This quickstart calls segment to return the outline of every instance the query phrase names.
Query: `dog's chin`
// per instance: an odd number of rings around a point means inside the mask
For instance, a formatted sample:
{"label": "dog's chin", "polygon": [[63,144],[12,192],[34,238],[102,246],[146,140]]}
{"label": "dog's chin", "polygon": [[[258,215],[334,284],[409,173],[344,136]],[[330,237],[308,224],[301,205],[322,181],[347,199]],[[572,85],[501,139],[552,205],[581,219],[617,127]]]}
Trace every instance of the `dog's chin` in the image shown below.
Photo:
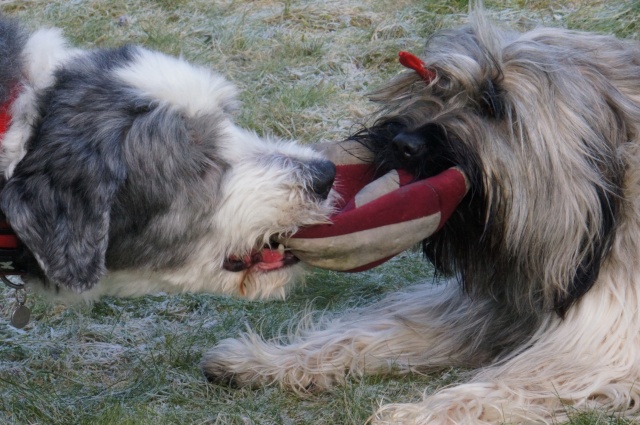
{"label": "dog's chin", "polygon": [[288,291],[295,283],[299,281],[305,270],[297,258],[291,257],[295,259],[288,263],[286,261],[270,262],[261,262],[241,271],[231,273],[235,291],[232,295],[249,300],[263,299],[284,299]]}
{"label": "dog's chin", "polygon": [[234,287],[234,295],[247,299],[284,298],[286,293],[286,287],[300,275],[303,268],[299,266],[300,260],[289,250],[285,249],[284,245],[272,238],[269,242],[260,247],[254,248],[243,254],[230,254],[223,261],[222,268],[230,279],[235,282]]}

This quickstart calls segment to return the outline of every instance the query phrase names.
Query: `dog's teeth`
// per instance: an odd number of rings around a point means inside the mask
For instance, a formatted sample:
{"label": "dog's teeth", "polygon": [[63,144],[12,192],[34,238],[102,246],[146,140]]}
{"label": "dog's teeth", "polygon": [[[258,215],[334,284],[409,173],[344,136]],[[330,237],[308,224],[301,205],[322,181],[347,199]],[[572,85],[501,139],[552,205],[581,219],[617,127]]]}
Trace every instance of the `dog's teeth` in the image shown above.
{"label": "dog's teeth", "polygon": [[285,248],[283,244],[279,244],[277,249],[279,253],[284,254],[285,250]]}

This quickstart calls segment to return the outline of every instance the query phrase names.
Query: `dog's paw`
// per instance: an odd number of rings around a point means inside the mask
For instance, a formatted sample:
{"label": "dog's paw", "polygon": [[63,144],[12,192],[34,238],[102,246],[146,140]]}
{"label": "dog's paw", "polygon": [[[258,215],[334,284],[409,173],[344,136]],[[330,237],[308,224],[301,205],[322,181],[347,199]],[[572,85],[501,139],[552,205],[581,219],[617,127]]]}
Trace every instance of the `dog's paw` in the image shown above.
{"label": "dog's paw", "polygon": [[204,355],[200,365],[206,378],[211,382],[238,387],[256,387],[272,385],[276,384],[300,394],[308,393],[318,389],[326,389],[336,384],[344,381],[345,371],[342,367],[339,373],[332,373],[328,364],[323,368],[322,363],[316,359],[305,355],[305,350],[296,348],[296,345],[281,345],[274,342],[265,341],[255,334],[248,333],[236,339],[226,339],[221,341]]}
{"label": "dog's paw", "polygon": [[256,336],[249,335],[243,338],[223,340],[205,354],[200,364],[202,371],[209,382],[235,387],[255,387],[272,384],[273,380],[266,371],[268,366],[263,358],[265,354],[260,352],[257,346],[266,344]]}

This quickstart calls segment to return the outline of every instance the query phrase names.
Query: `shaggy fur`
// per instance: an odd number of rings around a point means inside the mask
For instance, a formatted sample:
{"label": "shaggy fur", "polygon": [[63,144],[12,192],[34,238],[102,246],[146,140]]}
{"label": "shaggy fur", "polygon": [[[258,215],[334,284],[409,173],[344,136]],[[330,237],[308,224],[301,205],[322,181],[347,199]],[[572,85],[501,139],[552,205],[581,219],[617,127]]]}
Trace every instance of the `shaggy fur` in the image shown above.
{"label": "shaggy fur", "polygon": [[[0,73],[0,101],[19,88],[19,95],[11,107],[12,123],[1,139],[0,168],[5,178],[0,196],[0,205],[10,224],[41,267],[28,277],[28,284],[37,288],[42,283],[62,295],[78,295],[91,300],[103,294],[129,296],[158,291],[218,292],[252,298],[284,295],[284,288],[300,270],[292,256],[284,254],[283,264],[261,262],[263,247],[297,230],[299,226],[325,222],[332,202],[327,198],[336,168],[310,148],[283,141],[267,140],[234,125],[232,114],[237,106],[235,87],[219,75],[175,58],[134,46],[105,50],[85,51],[69,48],[58,30],[41,30],[27,36],[15,22],[0,17]],[[253,262],[236,272],[223,265],[250,256]]]}
{"label": "shaggy fur", "polygon": [[299,392],[344,382],[348,375],[419,372],[451,366],[475,368],[467,382],[426,394],[421,402],[383,405],[372,419],[375,424],[449,424],[552,423],[566,419],[567,407],[604,409],[629,418],[640,418],[640,75],[640,48],[636,42],[559,29],[541,28],[523,34],[496,28],[477,11],[467,27],[437,33],[427,44],[424,61],[438,76],[428,83],[409,70],[374,95],[382,110],[373,125],[352,136],[373,150],[381,172],[402,166],[425,178],[453,165],[461,166],[469,178],[472,189],[443,229],[423,243],[425,254],[440,272],[453,275],[448,284],[417,286],[370,307],[299,332],[287,342],[264,341],[254,334],[222,341],[203,360],[203,369],[213,379],[233,380],[240,384],[279,384]]}

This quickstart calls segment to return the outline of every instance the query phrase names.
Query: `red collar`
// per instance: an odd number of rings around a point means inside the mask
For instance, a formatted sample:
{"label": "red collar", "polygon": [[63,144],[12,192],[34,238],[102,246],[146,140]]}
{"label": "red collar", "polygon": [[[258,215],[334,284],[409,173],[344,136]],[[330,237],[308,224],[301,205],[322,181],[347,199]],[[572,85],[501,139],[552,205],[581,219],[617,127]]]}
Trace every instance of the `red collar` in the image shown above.
{"label": "red collar", "polygon": [[[0,212],[0,276],[15,275],[21,275],[26,274],[22,267],[18,266],[19,258],[23,256],[23,246],[16,235],[11,228],[2,212]],[[19,94],[21,86],[17,84],[11,91],[11,95],[5,103],[0,105],[0,149],[1,143],[11,123],[11,107]],[[1,176],[0,180],[4,180]]]}
{"label": "red collar", "polygon": [[0,105],[0,141],[3,139],[4,135],[9,128],[12,118],[10,109],[14,102],[18,96],[20,91],[20,85],[16,85],[11,91],[11,93],[8,99],[5,103]]}
{"label": "red collar", "polygon": [[5,276],[24,276],[27,272],[24,263],[25,250],[23,245],[6,220],[3,214],[0,217],[0,280],[6,283]]}

